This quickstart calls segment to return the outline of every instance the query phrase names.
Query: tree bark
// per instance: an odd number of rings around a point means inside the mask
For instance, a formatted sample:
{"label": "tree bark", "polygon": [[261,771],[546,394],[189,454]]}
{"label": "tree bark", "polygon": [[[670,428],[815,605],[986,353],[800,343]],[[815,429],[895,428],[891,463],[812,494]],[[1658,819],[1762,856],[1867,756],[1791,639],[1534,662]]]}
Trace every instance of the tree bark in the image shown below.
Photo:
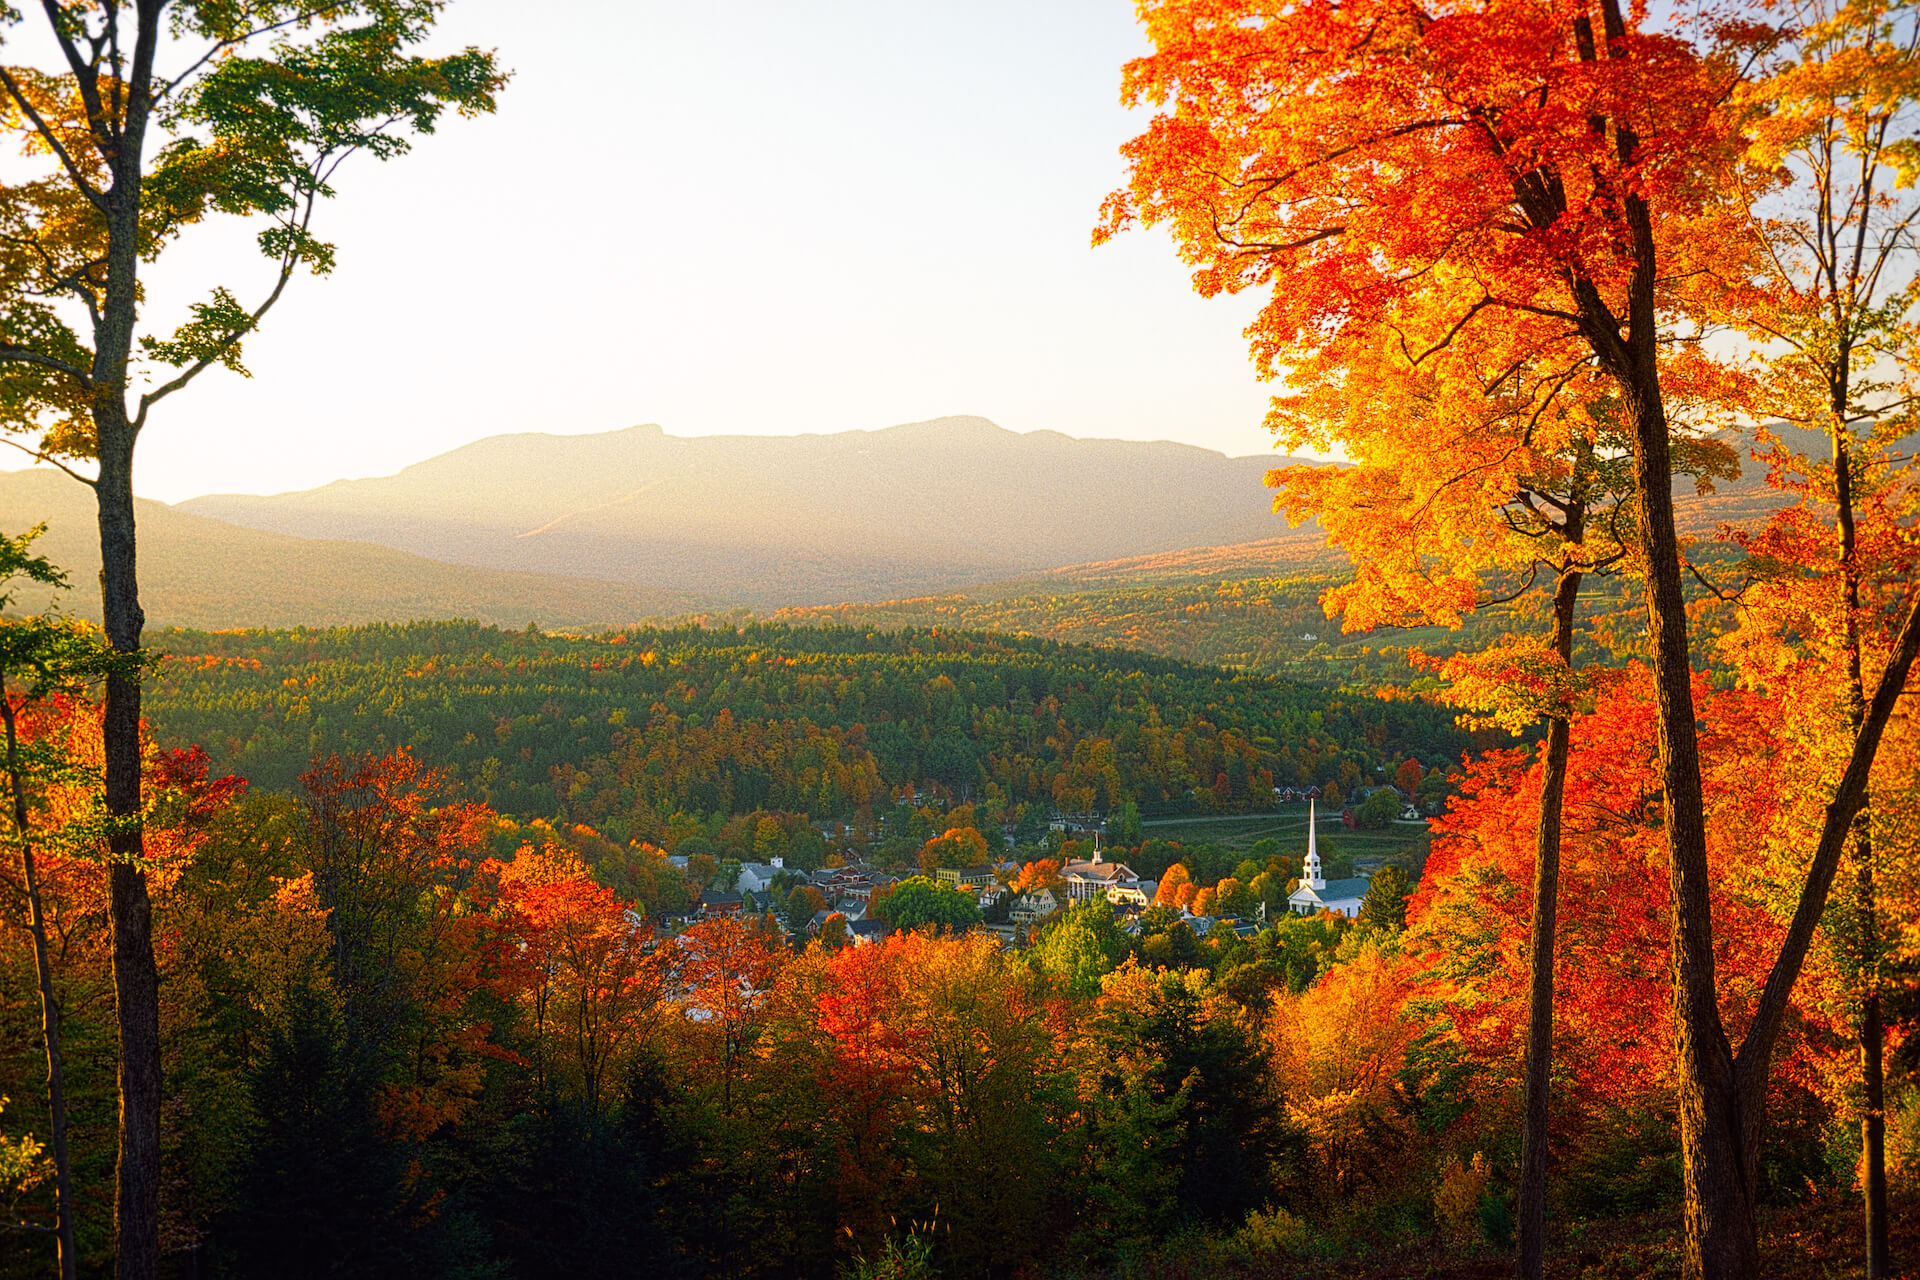
{"label": "tree bark", "polygon": [[1885,1155],[1885,1105],[1882,1015],[1879,984],[1875,880],[1870,860],[1870,839],[1863,822],[1856,836],[1855,854],[1859,862],[1858,878],[1867,981],[1860,1019],[1860,1050],[1863,1084],[1863,1112],[1861,1120],[1862,1165],[1861,1174],[1864,1216],[1867,1280],[1882,1280],[1891,1274]]}
{"label": "tree bark", "polygon": [[[113,943],[113,971],[120,1045],[119,1080],[119,1152],[116,1179],[116,1276],[121,1280],[157,1280],[159,1251],[158,1222],[161,1080],[157,970],[152,940],[151,905],[142,857],[141,685],[138,677],[114,673],[106,682],[103,736],[107,808],[118,822],[110,837],[109,896]],[[132,432],[101,432],[98,498],[102,562],[102,596],[107,638],[116,651],[132,655],[140,649],[144,618],[138,602],[134,516],[131,491]],[[108,446],[115,434],[125,441],[118,447]]]}
{"label": "tree bark", "polygon": [[4,722],[7,767],[9,775],[14,822],[22,861],[23,883],[29,910],[29,930],[33,946],[43,1022],[43,1041],[47,1062],[50,1141],[55,1165],[56,1239],[58,1269],[62,1280],[75,1280],[77,1265],[74,1238],[73,1208],[59,1003],[55,992],[35,855],[28,828],[29,812],[20,765],[15,711],[0,687],[0,721]]}
{"label": "tree bark", "polygon": [[[1670,957],[1685,1204],[1684,1274],[1691,1280],[1745,1280],[1760,1273],[1751,1170],[1745,1159],[1748,1128],[1734,1058],[1717,1003],[1703,795],[1680,553],[1674,518],[1670,437],[1658,370],[1657,251],[1651,210],[1642,194],[1626,190],[1617,194],[1624,244],[1633,267],[1624,296],[1625,315],[1618,315],[1592,279],[1575,270],[1567,280],[1579,308],[1583,336],[1620,391],[1629,428],[1650,656],[1657,706],[1657,752],[1671,889]],[[1623,57],[1626,26],[1619,0],[1598,0],[1608,58]],[[1633,163],[1639,140],[1630,125],[1616,121],[1611,132],[1621,162]],[[1578,41],[1583,59],[1600,57],[1589,36]]]}
{"label": "tree bark", "polygon": [[1672,500],[1669,440],[1648,342],[1628,396],[1634,421],[1634,479],[1641,517],[1649,639],[1658,707],[1658,756],[1672,898],[1670,935],[1679,1104],[1685,1192],[1686,1275],[1731,1280],[1759,1275],[1753,1170],[1745,1160],[1743,1099],[1736,1083],[1732,1050],[1718,1011],[1704,808],[1686,617]]}
{"label": "tree bark", "polygon": [[[116,822],[110,838],[109,897],[119,1049],[119,1109],[115,1207],[115,1273],[118,1280],[158,1280],[161,1070],[157,976],[142,839],[141,678],[135,666],[106,680],[103,734],[106,809]],[[140,0],[121,119],[94,123],[95,140],[112,172],[112,185],[105,197],[106,279],[95,323],[92,416],[95,432],[103,623],[108,642],[116,652],[132,656],[140,651],[145,617],[139,603],[132,479],[138,424],[128,413],[129,367],[138,315],[138,278],[145,133],[152,116],[152,71],[163,19],[163,0]]]}
{"label": "tree bark", "polygon": [[[1852,836],[1856,873],[1860,978],[1865,989],[1859,1024],[1859,1048],[1862,1072],[1861,1170],[1867,1280],[1883,1280],[1889,1271],[1884,1138],[1884,1082],[1876,892],[1869,799],[1854,820]],[[1847,711],[1849,726],[1857,736],[1865,719],[1866,707],[1859,616],[1858,530],[1853,495],[1850,430],[1847,424],[1851,348],[1843,343],[1830,375],[1836,519],[1848,668]]]}
{"label": "tree bark", "polygon": [[[1549,719],[1539,811],[1528,960],[1530,985],[1523,1109],[1522,1149],[1517,1204],[1517,1272],[1521,1280],[1539,1280],[1543,1273],[1553,1035],[1556,922],[1563,802],[1570,743],[1570,719],[1563,715]],[[1550,647],[1563,663],[1570,668],[1578,593],[1583,576],[1570,556],[1560,571],[1556,586]],[[1581,543],[1583,507],[1577,494],[1569,504],[1563,539],[1570,549]]]}

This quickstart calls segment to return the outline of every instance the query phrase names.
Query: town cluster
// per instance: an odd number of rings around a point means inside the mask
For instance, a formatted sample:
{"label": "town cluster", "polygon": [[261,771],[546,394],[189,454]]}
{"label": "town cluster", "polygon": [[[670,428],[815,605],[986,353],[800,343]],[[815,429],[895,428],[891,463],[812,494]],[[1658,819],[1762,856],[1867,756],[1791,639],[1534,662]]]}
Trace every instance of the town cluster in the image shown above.
{"label": "town cluster", "polygon": [[[1206,937],[1222,923],[1244,938],[1254,936],[1268,922],[1264,903],[1247,917],[1226,913],[1194,913],[1186,903],[1171,904],[1160,894],[1161,882],[1143,877],[1124,861],[1109,860],[1099,848],[1105,823],[1091,817],[1056,819],[1053,828],[1067,836],[1089,836],[1093,847],[1090,856],[1065,861],[1046,883],[1022,886],[1023,863],[1013,859],[934,869],[929,878],[966,898],[981,911],[979,928],[1016,947],[1030,942],[1044,924],[1065,909],[1101,900],[1110,905],[1122,930],[1137,937],[1147,908],[1171,905],[1196,936]],[[740,863],[731,883],[709,886],[674,925],[726,916],[783,918],[793,889],[810,885],[822,903],[805,922],[788,919],[793,930],[817,939],[837,916],[851,945],[873,945],[893,931],[877,904],[911,875],[875,868],[850,849],[830,865],[806,873],[786,868],[784,858]],[[1306,917],[1326,912],[1357,919],[1371,882],[1371,867],[1352,877],[1327,880],[1318,850],[1318,788],[1275,790],[1282,801],[1305,800],[1308,805],[1306,849],[1285,904],[1288,913]],[[666,862],[684,874],[692,859],[670,854]],[[1339,819],[1351,827],[1351,809]]]}

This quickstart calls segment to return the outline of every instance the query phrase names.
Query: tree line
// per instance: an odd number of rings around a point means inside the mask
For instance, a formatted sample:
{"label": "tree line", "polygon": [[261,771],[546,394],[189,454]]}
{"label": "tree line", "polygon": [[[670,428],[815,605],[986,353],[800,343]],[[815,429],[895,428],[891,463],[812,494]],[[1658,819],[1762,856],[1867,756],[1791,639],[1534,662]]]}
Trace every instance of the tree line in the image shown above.
{"label": "tree line", "polygon": [[152,721],[168,740],[205,742],[220,763],[269,788],[286,788],[315,754],[384,752],[406,744],[430,756],[484,801],[519,817],[556,816],[664,845],[675,813],[728,816],[765,810],[843,821],[887,810],[907,790],[990,806],[996,821],[1014,821],[1025,806],[1085,813],[1135,803],[1143,813],[1265,811],[1276,787],[1378,781],[1407,757],[1448,767],[1475,742],[1434,702],[1319,689],[1129,652],[986,634],[751,625],[736,629],[638,629],[586,637],[547,636],[451,622],[311,632],[166,633],[157,645],[169,654],[148,693]]}

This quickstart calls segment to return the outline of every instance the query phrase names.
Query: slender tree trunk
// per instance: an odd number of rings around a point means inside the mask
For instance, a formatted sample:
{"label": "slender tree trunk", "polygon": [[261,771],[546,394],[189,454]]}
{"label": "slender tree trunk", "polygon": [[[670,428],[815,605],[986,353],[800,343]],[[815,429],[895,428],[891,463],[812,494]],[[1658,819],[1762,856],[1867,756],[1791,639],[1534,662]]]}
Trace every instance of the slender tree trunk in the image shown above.
{"label": "slender tree trunk", "polygon": [[[1518,1239],[1517,1273],[1522,1280],[1539,1280],[1543,1272],[1553,1036],[1556,923],[1563,801],[1570,742],[1570,720],[1563,715],[1549,720],[1537,833],[1529,954],[1530,991],[1523,1107],[1523,1127],[1517,1221]],[[1570,559],[1562,566],[1556,586],[1550,647],[1570,668],[1577,599],[1583,575]],[[1582,541],[1582,508],[1577,494],[1570,504],[1563,538],[1570,548]]]}
{"label": "slender tree trunk", "polygon": [[[1910,603],[1890,658],[1866,709],[1845,773],[1834,791],[1792,921],[1763,990],[1752,1022],[1735,1058],[1717,1007],[1702,786],[1679,550],[1674,524],[1670,446],[1657,366],[1656,250],[1650,209],[1643,194],[1623,190],[1617,199],[1633,265],[1621,315],[1577,265],[1566,276],[1589,347],[1620,389],[1632,433],[1633,475],[1646,594],[1649,645],[1658,707],[1658,755],[1672,892],[1671,958],[1686,1227],[1684,1271],[1689,1280],[1743,1280],[1760,1275],[1755,1203],[1772,1049],[1854,820],[1865,804],[1870,768],[1888,717],[1920,653],[1920,596]],[[1597,0],[1610,58],[1627,57],[1624,16],[1619,0]],[[1515,188],[1550,213],[1560,206],[1555,183],[1530,177]],[[1610,129],[1620,161],[1632,163],[1639,143],[1633,128],[1615,118]],[[1599,57],[1584,17],[1575,17],[1576,44],[1584,61]]]}
{"label": "slender tree trunk", "polygon": [[[141,673],[132,666],[106,680],[103,732],[106,805],[116,824],[110,837],[109,896],[117,1019],[120,1039],[118,1152],[115,1205],[116,1280],[157,1280],[159,1269],[159,1209],[161,1072],[157,972],[152,942],[151,903],[142,858]],[[138,590],[132,463],[140,424],[128,413],[129,369],[138,316],[144,136],[151,118],[152,68],[161,33],[163,2],[141,0],[128,68],[124,112],[116,128],[94,138],[113,175],[106,197],[106,281],[95,323],[92,418],[96,434],[98,532],[100,537],[103,625],[110,646],[124,656],[139,653],[144,625]]]}
{"label": "slender tree trunk", "polygon": [[[158,978],[152,939],[151,903],[142,862],[141,687],[138,675],[113,674],[107,679],[103,733],[107,808],[118,822],[110,838],[109,893],[113,943],[113,969],[120,1043],[119,1084],[119,1152],[116,1181],[116,1275],[119,1280],[158,1280],[158,1204],[162,1076],[159,1040]],[[102,596],[106,635],[114,649],[128,655],[140,650],[144,619],[138,600],[132,487],[133,432],[122,411],[114,423],[117,395],[111,406],[96,405],[96,422],[101,425],[97,492],[102,559]]]}
{"label": "slender tree trunk", "polygon": [[[1852,840],[1856,871],[1860,980],[1865,990],[1858,1029],[1862,1074],[1861,1169],[1867,1280],[1883,1280],[1890,1268],[1885,1176],[1883,1043],[1880,1002],[1879,945],[1870,799],[1853,821]],[[1866,707],[1861,640],[1859,629],[1859,571],[1851,457],[1852,436],[1846,420],[1851,353],[1844,348],[1832,375],[1832,436],[1837,532],[1848,668],[1847,724],[1857,734],[1864,720]]]}
{"label": "slender tree trunk", "polygon": [[1856,834],[1855,855],[1859,861],[1858,884],[1863,933],[1866,988],[1860,1018],[1860,1050],[1863,1084],[1863,1113],[1861,1121],[1862,1163],[1861,1177],[1865,1223],[1867,1280],[1882,1280],[1891,1274],[1884,1139],[1885,1113],[1882,1016],[1879,983],[1879,944],[1876,911],[1876,889],[1871,860],[1870,835],[1866,832],[1864,818]]}
{"label": "slender tree trunk", "polygon": [[[1589,280],[1573,281],[1589,343],[1620,389],[1631,430],[1633,486],[1639,513],[1640,556],[1645,582],[1648,644],[1657,704],[1657,753],[1671,889],[1670,957],[1685,1209],[1684,1274],[1691,1280],[1742,1280],[1759,1275],[1758,1244],[1746,1140],[1759,1118],[1748,1109],[1764,1105],[1764,1077],[1756,1099],[1742,1099],[1734,1059],[1717,1004],[1704,808],[1688,630],[1673,502],[1669,430],[1657,373],[1653,289],[1655,254],[1650,211],[1642,198],[1630,194],[1622,200],[1637,262],[1624,326]],[[1610,38],[1622,27],[1616,3],[1602,0]],[[1629,129],[1619,127],[1620,145],[1629,157],[1636,142]]]}
{"label": "slender tree trunk", "polygon": [[0,687],[0,721],[4,721],[7,766],[10,782],[14,824],[20,848],[24,886],[29,908],[29,932],[32,939],[43,1022],[43,1040],[47,1062],[50,1137],[55,1167],[57,1261],[62,1280],[74,1280],[76,1273],[72,1195],[59,1004],[55,992],[33,844],[29,834],[27,797],[19,758],[15,711]]}

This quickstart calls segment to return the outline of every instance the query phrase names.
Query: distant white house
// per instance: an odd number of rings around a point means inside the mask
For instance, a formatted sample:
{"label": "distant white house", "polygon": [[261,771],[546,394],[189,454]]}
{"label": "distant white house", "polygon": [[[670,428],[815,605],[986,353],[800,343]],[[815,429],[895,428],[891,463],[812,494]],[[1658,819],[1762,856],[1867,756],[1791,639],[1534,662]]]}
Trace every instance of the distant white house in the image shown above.
{"label": "distant white house", "polygon": [[770,887],[775,877],[781,869],[781,859],[775,859],[772,864],[750,863],[742,863],[735,885],[736,890],[742,893],[753,892],[763,892]]}
{"label": "distant white house", "polygon": [[1077,904],[1101,897],[1111,897],[1113,890],[1137,890],[1142,883],[1138,875],[1125,864],[1104,861],[1096,844],[1091,860],[1070,862],[1063,866],[1060,873],[1069,900]]}
{"label": "distant white house", "polygon": [[1308,851],[1303,861],[1303,876],[1298,886],[1288,899],[1288,909],[1294,914],[1308,916],[1330,911],[1351,919],[1356,918],[1370,883],[1366,877],[1359,877],[1330,881],[1323,878],[1321,861],[1317,852],[1317,830],[1314,802],[1310,800]]}

